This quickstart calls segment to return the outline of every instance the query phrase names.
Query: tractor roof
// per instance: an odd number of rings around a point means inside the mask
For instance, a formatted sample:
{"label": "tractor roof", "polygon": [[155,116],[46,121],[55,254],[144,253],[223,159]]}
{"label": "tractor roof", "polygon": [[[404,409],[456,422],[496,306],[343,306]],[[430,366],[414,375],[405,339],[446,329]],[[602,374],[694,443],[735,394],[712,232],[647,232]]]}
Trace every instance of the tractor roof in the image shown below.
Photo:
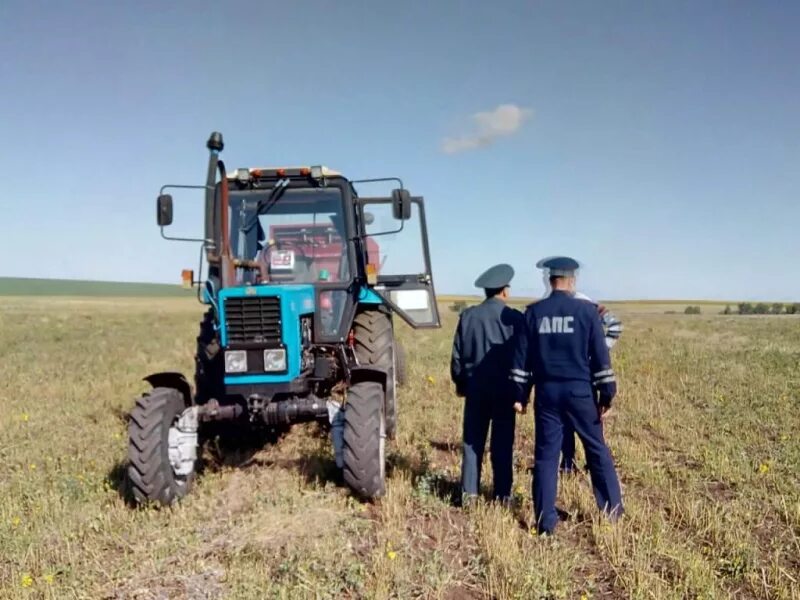
{"label": "tractor roof", "polygon": [[[274,174],[278,175],[280,171],[285,173],[304,171],[310,171],[311,167],[309,166],[286,166],[284,167],[252,167],[247,170],[252,174],[255,172],[259,172],[263,175]],[[341,173],[322,165],[322,175],[328,177],[341,176]],[[235,169],[227,173],[227,179],[237,179],[237,171],[247,168],[243,168],[241,169]]]}

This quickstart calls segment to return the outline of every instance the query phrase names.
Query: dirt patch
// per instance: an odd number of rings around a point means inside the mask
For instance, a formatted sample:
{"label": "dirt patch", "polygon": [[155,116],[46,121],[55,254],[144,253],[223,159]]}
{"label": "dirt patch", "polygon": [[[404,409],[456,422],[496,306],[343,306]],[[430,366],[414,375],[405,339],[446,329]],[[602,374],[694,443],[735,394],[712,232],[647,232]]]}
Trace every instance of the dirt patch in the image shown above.
{"label": "dirt patch", "polygon": [[709,498],[718,503],[728,502],[736,498],[737,494],[737,490],[733,484],[721,481],[710,481],[705,486],[706,491]]}
{"label": "dirt patch", "polygon": [[142,578],[135,578],[122,582],[119,587],[103,596],[104,600],[213,600],[223,597],[224,590],[222,583],[224,572],[222,568],[216,567],[197,573],[185,575],[172,573]]}
{"label": "dirt patch", "polygon": [[466,584],[456,584],[447,589],[442,598],[445,600],[477,600],[486,598],[486,595],[479,589],[481,588],[467,586]]}

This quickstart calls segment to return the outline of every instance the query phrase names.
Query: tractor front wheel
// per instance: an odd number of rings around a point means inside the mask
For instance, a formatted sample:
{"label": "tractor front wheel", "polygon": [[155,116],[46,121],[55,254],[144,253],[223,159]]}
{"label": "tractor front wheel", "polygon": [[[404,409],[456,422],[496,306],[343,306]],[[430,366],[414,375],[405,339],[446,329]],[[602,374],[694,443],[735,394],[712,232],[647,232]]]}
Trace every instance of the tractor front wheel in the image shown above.
{"label": "tractor front wheel", "polygon": [[344,446],[343,450],[344,470],[344,480],[361,498],[370,499],[383,495],[385,487],[385,440],[384,389],[380,383],[366,381],[354,384],[348,391],[344,411]]}
{"label": "tractor front wheel", "polygon": [[[385,404],[384,411],[387,436],[391,439],[395,439],[397,428],[397,402],[398,368],[404,376],[405,370],[404,356],[397,353],[398,345],[394,337],[393,325],[390,315],[381,309],[367,309],[359,312],[355,317],[353,323],[353,328],[356,356],[360,364],[377,366],[385,370],[387,376],[385,388]],[[403,361],[398,365],[398,359]]]}
{"label": "tractor front wheel", "polygon": [[129,429],[129,456],[128,477],[134,499],[139,503],[155,502],[164,505],[169,505],[187,494],[194,480],[197,451],[197,433],[198,425],[196,408],[186,406],[183,395],[178,390],[170,388],[156,388],[139,398],[130,416]]}

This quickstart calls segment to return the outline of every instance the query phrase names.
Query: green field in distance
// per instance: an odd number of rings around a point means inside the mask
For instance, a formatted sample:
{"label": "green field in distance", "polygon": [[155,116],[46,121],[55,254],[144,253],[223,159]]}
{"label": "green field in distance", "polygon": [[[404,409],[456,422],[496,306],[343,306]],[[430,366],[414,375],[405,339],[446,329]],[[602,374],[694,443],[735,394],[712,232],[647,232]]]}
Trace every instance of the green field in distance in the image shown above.
{"label": "green field in distance", "polygon": [[0,277],[0,296],[66,296],[121,297],[134,296],[139,297],[158,296],[189,297],[197,292],[195,290],[186,290],[180,285],[144,283],[94,281],[21,278],[14,278]]}

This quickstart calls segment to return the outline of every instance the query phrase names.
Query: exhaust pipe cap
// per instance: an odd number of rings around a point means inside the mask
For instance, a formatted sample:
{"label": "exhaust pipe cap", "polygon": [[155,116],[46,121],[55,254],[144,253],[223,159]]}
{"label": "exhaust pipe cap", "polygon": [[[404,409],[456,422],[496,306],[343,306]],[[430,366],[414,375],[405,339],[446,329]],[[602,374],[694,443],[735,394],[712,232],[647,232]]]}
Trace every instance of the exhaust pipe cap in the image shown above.
{"label": "exhaust pipe cap", "polygon": [[211,151],[221,152],[224,147],[223,137],[221,133],[216,131],[212,132],[207,142],[207,148]]}

